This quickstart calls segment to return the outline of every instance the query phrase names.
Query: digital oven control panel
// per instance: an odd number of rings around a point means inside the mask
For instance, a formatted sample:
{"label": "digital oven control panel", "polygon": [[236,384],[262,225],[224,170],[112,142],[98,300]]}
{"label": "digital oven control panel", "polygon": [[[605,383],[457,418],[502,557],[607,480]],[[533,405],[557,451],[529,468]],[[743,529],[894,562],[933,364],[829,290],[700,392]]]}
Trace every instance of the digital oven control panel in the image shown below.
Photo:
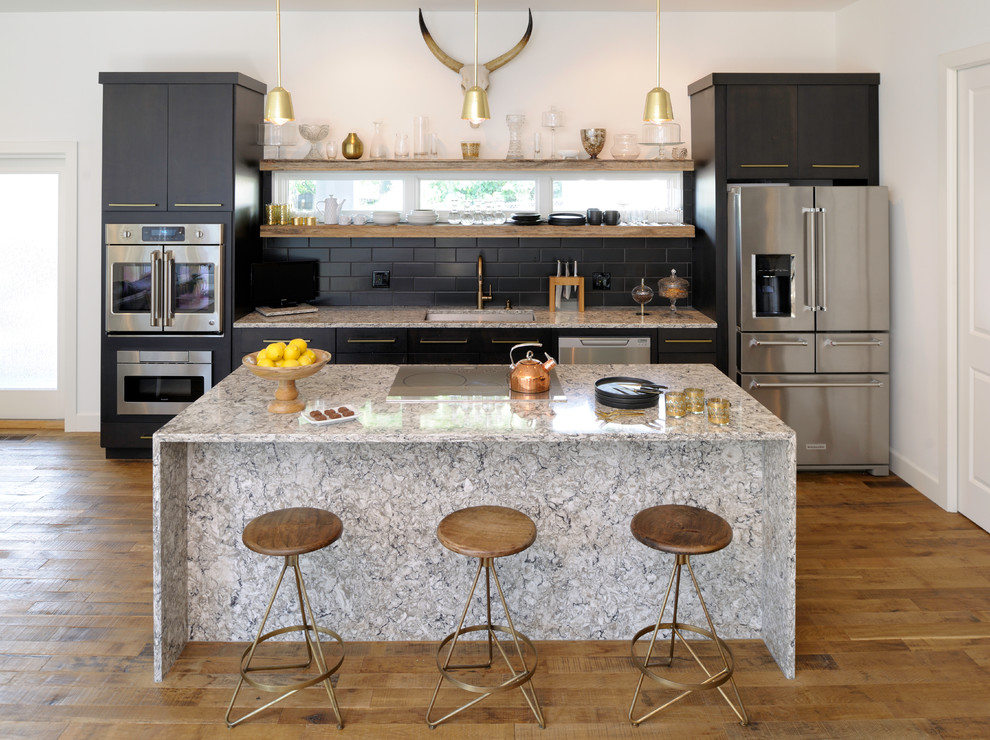
{"label": "digital oven control panel", "polygon": [[213,245],[222,244],[223,224],[106,224],[106,245],[177,244],[200,245]]}

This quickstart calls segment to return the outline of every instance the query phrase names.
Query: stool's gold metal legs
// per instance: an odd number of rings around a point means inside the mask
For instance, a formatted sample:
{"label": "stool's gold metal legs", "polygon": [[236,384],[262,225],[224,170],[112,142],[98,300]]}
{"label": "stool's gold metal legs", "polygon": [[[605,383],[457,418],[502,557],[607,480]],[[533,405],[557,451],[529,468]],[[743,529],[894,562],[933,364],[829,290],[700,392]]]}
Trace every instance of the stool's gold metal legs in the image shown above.
{"label": "stool's gold metal legs", "polygon": [[[344,727],[331,679],[343,662],[343,640],[337,633],[317,625],[307,594],[296,555],[285,556],[285,561],[255,638],[251,645],[244,651],[240,663],[240,678],[229,704],[225,718],[227,726],[231,728],[252,717],[298,691],[322,682],[326,688],[337,722],[338,730]],[[304,663],[251,666],[255,651],[259,644],[279,635],[301,631],[305,638],[308,660]],[[286,571],[290,566],[293,570],[302,620],[302,624],[281,628],[265,633],[263,632]],[[237,695],[245,681],[255,689],[281,694],[273,700],[235,720],[230,717]],[[251,677],[249,673],[293,670],[309,668],[315,660],[318,676],[301,682],[282,685],[265,684]],[[341,657],[332,668],[328,666],[320,637],[321,633],[337,641],[341,648]]]}
{"label": "stool's gold metal legs", "polygon": [[[494,558],[479,558],[477,570],[466,602],[455,631],[443,639],[438,648],[436,658],[440,676],[426,714],[427,723],[431,729],[464,710],[478,703],[490,695],[518,687],[537,720],[541,730],[545,727],[542,711],[531,682],[538,660],[536,648],[529,638],[515,630],[498,576],[494,568]],[[493,659],[493,648],[497,648],[513,676],[496,686],[479,686],[465,682],[452,675],[451,671],[462,669],[491,668]],[[488,643],[488,658],[487,663],[451,665],[451,659],[461,635],[485,630]],[[481,695],[438,719],[432,721],[431,714],[444,678],[459,688]],[[486,624],[464,627],[464,622],[478,584],[482,568],[486,571]],[[493,579],[509,626],[493,625],[491,610],[491,583]],[[521,670],[516,669],[497,637],[496,632],[510,635],[522,666]],[[528,667],[522,642],[533,652],[533,667]],[[441,653],[448,642],[450,646],[445,658],[441,661]]]}
{"label": "stool's gold metal legs", "polygon": [[[631,723],[636,726],[695,691],[717,689],[744,726],[749,723],[748,717],[732,675],[734,670],[733,656],[728,645],[718,637],[691,565],[689,555],[676,555],[676,562],[670,578],[656,625],[643,628],[634,635],[631,644],[632,661],[641,672],[628,714]],[[682,623],[677,621],[681,569],[686,565],[707,622],[708,630]],[[670,667],[673,661],[675,644],[679,640],[708,677],[699,683],[687,683],[676,681],[658,674],[652,669],[656,667]],[[680,690],[680,694],[662,705],[637,718],[633,715],[646,676],[668,688]],[[691,645],[691,641],[684,638],[683,632],[692,632],[712,641],[718,650],[723,667],[716,673],[709,671]],[[669,650],[666,658],[654,658],[653,653],[660,630],[670,630]],[[652,635],[644,658],[640,659],[636,653],[636,642],[651,630]],[[672,586],[674,591],[672,622],[662,622]],[[732,688],[739,708],[734,704],[721,686],[728,681]]]}

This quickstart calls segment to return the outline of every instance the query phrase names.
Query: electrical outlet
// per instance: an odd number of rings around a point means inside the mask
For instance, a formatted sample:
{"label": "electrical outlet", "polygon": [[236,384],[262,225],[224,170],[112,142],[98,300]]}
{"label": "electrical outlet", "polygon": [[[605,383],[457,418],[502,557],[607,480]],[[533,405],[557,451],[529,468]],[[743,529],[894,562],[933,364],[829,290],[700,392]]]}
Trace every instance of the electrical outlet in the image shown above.
{"label": "electrical outlet", "polygon": [[610,290],[611,286],[611,272],[594,272],[592,276],[592,290]]}
{"label": "electrical outlet", "polygon": [[390,271],[386,270],[382,270],[380,271],[373,271],[373,288],[389,288],[390,284]]}

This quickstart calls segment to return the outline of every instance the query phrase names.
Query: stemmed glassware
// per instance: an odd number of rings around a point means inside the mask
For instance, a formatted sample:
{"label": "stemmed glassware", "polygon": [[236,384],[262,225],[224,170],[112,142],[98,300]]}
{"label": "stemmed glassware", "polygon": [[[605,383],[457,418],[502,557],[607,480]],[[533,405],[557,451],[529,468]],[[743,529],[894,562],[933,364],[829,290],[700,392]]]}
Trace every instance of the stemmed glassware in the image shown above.
{"label": "stemmed glassware", "polygon": [[323,148],[321,142],[328,137],[330,130],[329,124],[300,124],[298,128],[300,134],[306,141],[310,142],[310,149],[303,159],[325,159]]}
{"label": "stemmed glassware", "polygon": [[507,114],[506,121],[509,131],[509,144],[506,159],[511,160],[523,159],[523,155],[521,139],[521,129],[526,119],[525,114]]}

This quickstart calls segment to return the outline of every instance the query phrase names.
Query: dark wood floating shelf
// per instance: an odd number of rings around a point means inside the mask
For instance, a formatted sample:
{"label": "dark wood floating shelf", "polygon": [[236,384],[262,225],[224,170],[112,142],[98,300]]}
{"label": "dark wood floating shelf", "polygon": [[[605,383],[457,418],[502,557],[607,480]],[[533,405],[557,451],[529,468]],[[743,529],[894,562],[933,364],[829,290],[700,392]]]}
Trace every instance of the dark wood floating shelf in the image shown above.
{"label": "dark wood floating shelf", "polygon": [[436,238],[455,237],[573,238],[690,238],[694,237],[695,229],[694,225],[662,226],[554,226],[542,224],[535,226],[503,225],[458,225],[440,224],[429,226],[398,224],[390,226],[368,224],[359,226],[319,225],[284,225],[276,226],[262,225],[261,237],[346,237],[350,238],[371,237],[389,237],[393,238],[424,237]]}
{"label": "dark wood floating shelf", "polygon": [[346,160],[266,159],[260,162],[260,171],[333,171],[344,172],[367,171],[505,171],[510,170],[560,172],[580,171],[585,172],[605,172],[694,171],[694,162],[690,160],[645,159],[631,160],[595,159],[522,160],[488,159],[465,160],[461,159]]}

